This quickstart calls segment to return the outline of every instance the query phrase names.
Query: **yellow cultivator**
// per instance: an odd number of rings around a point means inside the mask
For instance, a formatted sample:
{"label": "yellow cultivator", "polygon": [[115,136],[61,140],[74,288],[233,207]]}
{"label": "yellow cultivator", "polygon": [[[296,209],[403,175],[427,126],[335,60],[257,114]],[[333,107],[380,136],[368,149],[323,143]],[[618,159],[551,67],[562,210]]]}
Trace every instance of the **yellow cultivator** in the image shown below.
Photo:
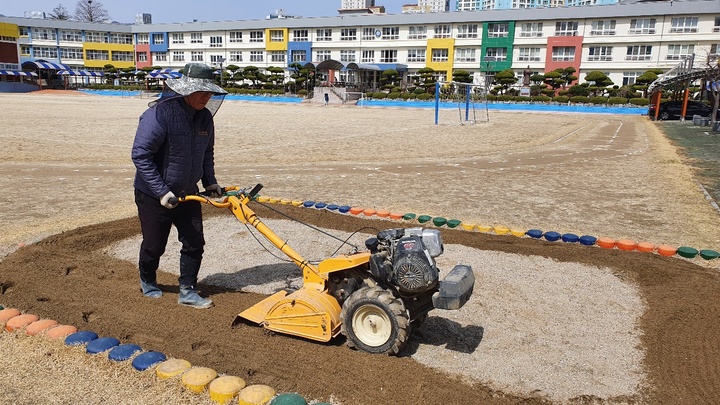
{"label": "yellow cultivator", "polygon": [[263,186],[259,184],[247,192],[236,186],[225,188],[225,195],[218,201],[199,195],[181,197],[180,201],[198,201],[222,208],[229,208],[238,220],[254,227],[296,264],[302,270],[303,286],[291,292],[279,291],[240,313],[238,317],[277,332],[319,341],[326,342],[341,333],[346,336],[348,345],[367,352],[397,354],[409,337],[412,325],[419,325],[433,308],[446,309],[458,309],[470,298],[474,283],[474,276],[469,266],[457,265],[441,282],[434,258],[444,252],[439,230],[417,228],[400,228],[384,230],[366,241],[367,252],[335,256],[322,261],[316,266],[307,261],[265,225],[248,205]]}

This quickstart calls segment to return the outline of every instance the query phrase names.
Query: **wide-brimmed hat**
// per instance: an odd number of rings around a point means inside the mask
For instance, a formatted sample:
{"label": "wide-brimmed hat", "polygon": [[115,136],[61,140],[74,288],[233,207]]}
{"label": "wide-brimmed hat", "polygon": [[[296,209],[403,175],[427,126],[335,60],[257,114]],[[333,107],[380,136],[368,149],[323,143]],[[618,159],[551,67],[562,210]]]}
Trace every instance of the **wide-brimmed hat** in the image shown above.
{"label": "wide-brimmed hat", "polygon": [[224,95],[228,92],[213,82],[213,69],[208,65],[201,63],[187,63],[183,70],[183,76],[179,78],[166,80],[165,84],[173,91],[183,96],[186,96],[196,92],[210,92],[216,95]]}

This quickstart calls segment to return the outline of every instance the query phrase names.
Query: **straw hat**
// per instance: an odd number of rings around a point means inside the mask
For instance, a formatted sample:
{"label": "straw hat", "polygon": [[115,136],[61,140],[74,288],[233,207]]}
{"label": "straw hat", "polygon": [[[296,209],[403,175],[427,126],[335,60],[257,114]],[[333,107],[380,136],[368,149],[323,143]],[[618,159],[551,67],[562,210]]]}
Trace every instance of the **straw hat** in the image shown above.
{"label": "straw hat", "polygon": [[187,63],[183,70],[183,76],[177,79],[168,79],[165,83],[172,91],[183,96],[186,96],[196,92],[210,92],[216,95],[223,95],[228,93],[213,82],[213,69],[208,65],[201,63]]}

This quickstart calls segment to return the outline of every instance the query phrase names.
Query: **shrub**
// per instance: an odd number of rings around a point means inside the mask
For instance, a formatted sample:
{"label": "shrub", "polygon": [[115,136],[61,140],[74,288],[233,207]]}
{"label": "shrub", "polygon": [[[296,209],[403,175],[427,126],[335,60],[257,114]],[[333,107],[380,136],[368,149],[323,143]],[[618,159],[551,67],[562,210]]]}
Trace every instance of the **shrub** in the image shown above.
{"label": "shrub", "polygon": [[383,99],[387,98],[387,93],[381,92],[375,92],[370,96],[375,99]]}
{"label": "shrub", "polygon": [[631,105],[645,106],[649,105],[650,101],[649,99],[645,98],[631,98],[629,101]]}
{"label": "shrub", "polygon": [[387,95],[387,99],[397,99],[401,97],[401,94],[398,92],[392,92]]}
{"label": "shrub", "polygon": [[597,105],[602,105],[607,103],[608,102],[608,98],[601,96],[596,96],[589,99],[590,103]]}
{"label": "shrub", "polygon": [[608,104],[611,105],[623,105],[628,103],[628,99],[624,97],[610,97],[608,100]]}
{"label": "shrub", "polygon": [[488,94],[487,96],[486,94],[486,99],[489,101],[497,101],[497,96],[492,94]]}
{"label": "shrub", "polygon": [[497,96],[497,100],[500,101],[511,101],[513,100],[513,96],[507,95],[499,95],[501,96]]}
{"label": "shrub", "polygon": [[561,103],[566,103],[571,99],[567,96],[558,96],[552,99],[554,102]]}
{"label": "shrub", "polygon": [[399,96],[404,100],[408,100],[416,97],[416,95],[415,94],[407,93],[403,93]]}
{"label": "shrub", "polygon": [[514,101],[519,102],[527,102],[531,101],[531,99],[530,97],[522,96],[514,96],[513,99]]}
{"label": "shrub", "polygon": [[537,102],[542,102],[546,103],[551,101],[551,98],[547,96],[535,96],[531,98],[532,101]]}
{"label": "shrub", "polygon": [[434,98],[434,95],[428,94],[429,93],[424,93],[422,94],[418,94],[417,97],[418,100],[429,100]]}
{"label": "shrub", "polygon": [[303,97],[307,96],[308,92],[307,90],[303,89],[302,89],[297,92],[297,93],[299,96],[303,96]]}
{"label": "shrub", "polygon": [[575,96],[571,98],[570,97],[570,102],[575,103],[589,103],[590,101],[588,97],[584,96]]}

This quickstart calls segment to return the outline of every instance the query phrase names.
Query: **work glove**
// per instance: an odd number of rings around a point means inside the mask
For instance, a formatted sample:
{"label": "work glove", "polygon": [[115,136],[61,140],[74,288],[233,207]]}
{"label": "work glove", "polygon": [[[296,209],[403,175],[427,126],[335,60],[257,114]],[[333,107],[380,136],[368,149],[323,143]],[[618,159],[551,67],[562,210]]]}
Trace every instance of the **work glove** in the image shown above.
{"label": "work glove", "polygon": [[205,186],[205,191],[210,193],[210,197],[217,198],[221,196],[223,192],[221,187],[217,184],[213,184],[206,187]]}
{"label": "work glove", "polygon": [[[170,191],[161,197],[160,201],[161,205],[168,209],[172,209],[176,207],[177,206],[179,202],[176,197],[172,191]],[[175,200],[172,204],[170,201],[171,198]]]}

